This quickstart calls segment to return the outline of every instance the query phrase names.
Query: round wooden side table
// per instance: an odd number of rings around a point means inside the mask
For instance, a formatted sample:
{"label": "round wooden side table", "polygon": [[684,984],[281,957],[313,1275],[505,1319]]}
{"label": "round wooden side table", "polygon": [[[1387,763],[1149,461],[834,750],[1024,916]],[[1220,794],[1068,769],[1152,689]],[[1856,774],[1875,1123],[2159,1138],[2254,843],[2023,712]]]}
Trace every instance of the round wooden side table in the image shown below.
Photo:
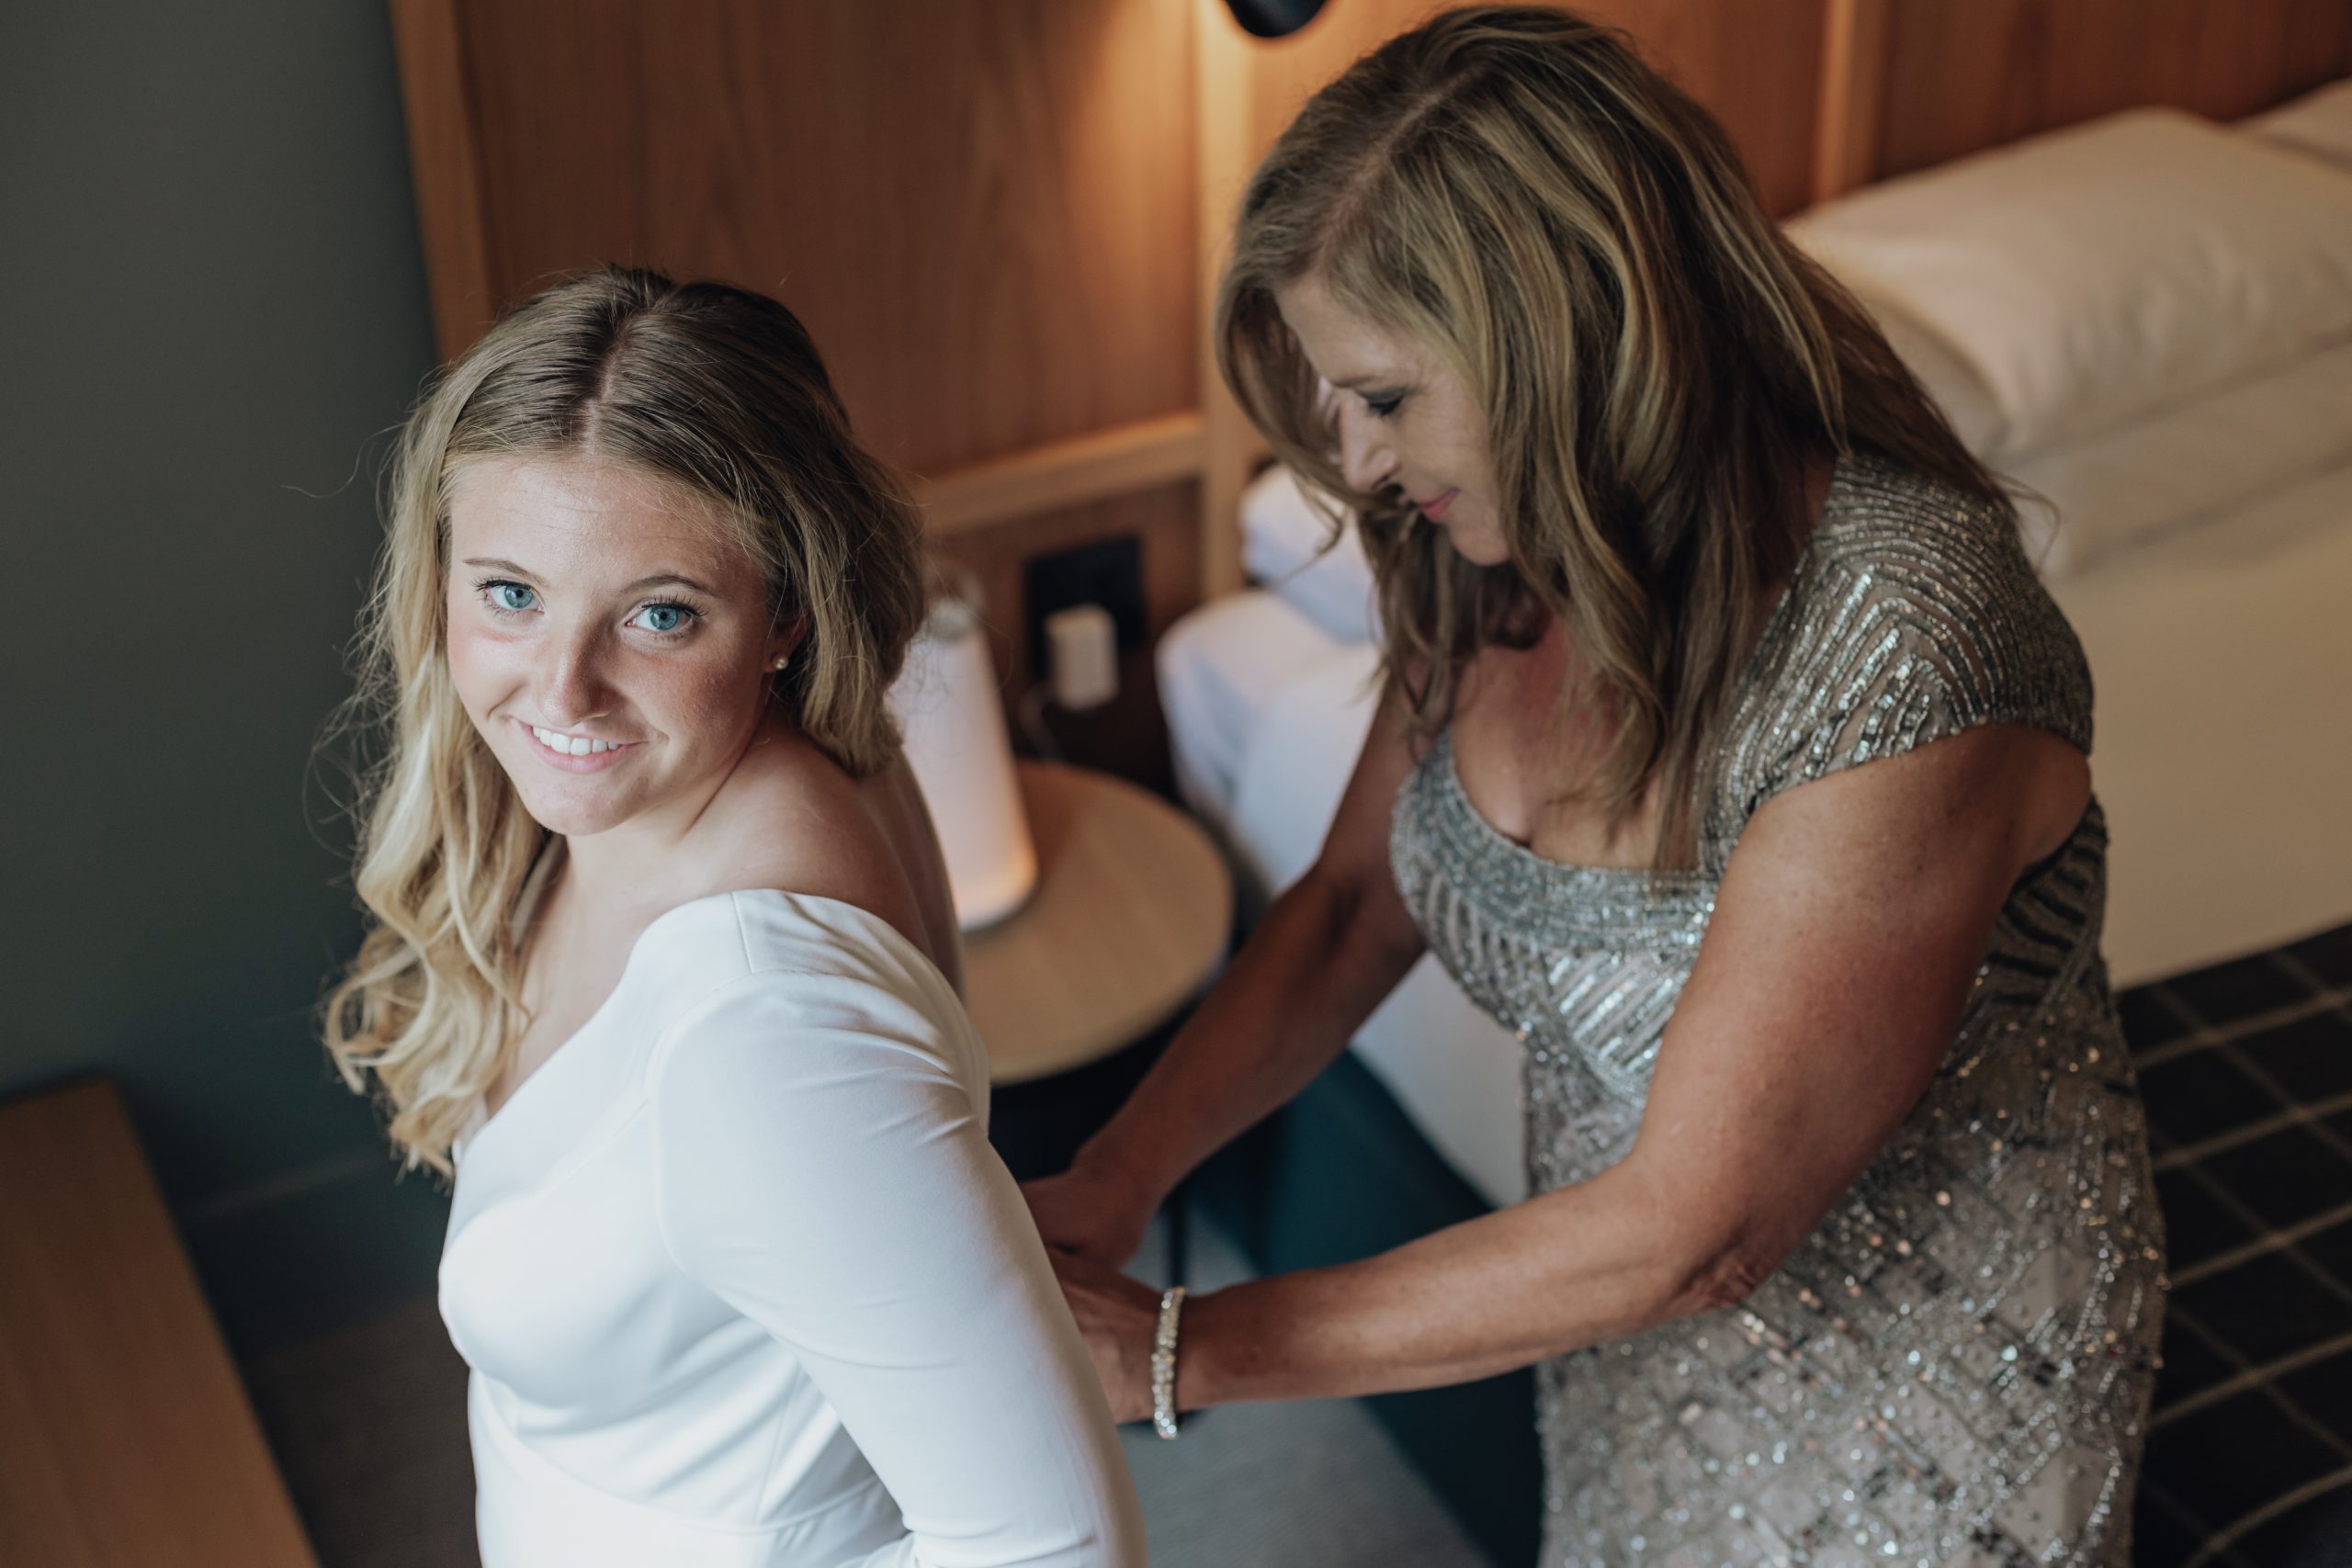
{"label": "round wooden side table", "polygon": [[1149,1066],[1184,1010],[1200,993],[1224,959],[1233,919],[1233,888],[1226,863],[1204,829],[1184,814],[1135,785],[1106,774],[1055,763],[1022,761],[1017,773],[1040,871],[1030,900],[1004,920],[965,937],[964,976],[968,1009],[990,1054],[994,1086],[990,1135],[1015,1175],[1024,1179],[1064,1168],[1077,1147],[1106,1120]]}

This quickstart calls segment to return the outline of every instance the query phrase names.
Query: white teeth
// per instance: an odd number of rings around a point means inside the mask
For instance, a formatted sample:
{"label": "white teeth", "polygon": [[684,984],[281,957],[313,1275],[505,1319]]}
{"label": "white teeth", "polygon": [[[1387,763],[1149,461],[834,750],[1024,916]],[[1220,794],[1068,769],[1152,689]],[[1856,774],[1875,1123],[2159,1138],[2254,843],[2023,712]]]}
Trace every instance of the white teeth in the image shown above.
{"label": "white teeth", "polygon": [[533,726],[532,732],[546,748],[561,754],[582,756],[598,754],[617,749],[616,743],[582,737],[574,737]]}

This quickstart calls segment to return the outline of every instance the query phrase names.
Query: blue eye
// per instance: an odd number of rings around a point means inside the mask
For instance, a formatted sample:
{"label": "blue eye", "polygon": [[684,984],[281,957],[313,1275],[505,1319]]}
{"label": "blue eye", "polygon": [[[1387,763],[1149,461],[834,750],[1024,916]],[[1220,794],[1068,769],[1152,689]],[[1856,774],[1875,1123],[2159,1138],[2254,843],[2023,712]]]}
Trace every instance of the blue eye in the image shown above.
{"label": "blue eye", "polygon": [[639,610],[635,619],[647,630],[660,636],[676,636],[682,633],[697,613],[684,604],[665,602],[649,604]]}
{"label": "blue eye", "polygon": [[536,603],[536,591],[520,583],[492,580],[478,585],[492,608],[504,614],[517,614],[529,610]]}

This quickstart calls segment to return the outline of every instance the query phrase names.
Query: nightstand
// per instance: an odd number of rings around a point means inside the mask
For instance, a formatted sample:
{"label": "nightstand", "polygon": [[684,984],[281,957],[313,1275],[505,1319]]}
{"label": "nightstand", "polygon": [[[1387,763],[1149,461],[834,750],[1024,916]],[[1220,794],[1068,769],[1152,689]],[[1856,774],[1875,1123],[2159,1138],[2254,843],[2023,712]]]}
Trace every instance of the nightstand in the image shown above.
{"label": "nightstand", "polygon": [[1141,789],[1107,774],[1054,763],[1022,761],[1017,772],[1040,872],[1031,899],[1006,919],[964,938],[964,974],[967,1005],[992,1062],[991,1138],[1016,1177],[1025,1179],[1064,1169],[1077,1147],[1106,1121],[1141,1077],[1223,961],[1231,932],[1234,894],[1227,866],[1205,831],[1183,813]]}

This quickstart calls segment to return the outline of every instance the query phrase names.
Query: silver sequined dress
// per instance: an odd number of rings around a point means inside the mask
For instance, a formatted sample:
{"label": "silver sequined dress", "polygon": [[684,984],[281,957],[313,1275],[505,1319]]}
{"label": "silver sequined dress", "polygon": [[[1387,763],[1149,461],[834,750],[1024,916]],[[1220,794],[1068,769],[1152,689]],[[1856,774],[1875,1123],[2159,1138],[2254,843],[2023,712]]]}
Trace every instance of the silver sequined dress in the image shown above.
{"label": "silver sequined dress", "polygon": [[[1538,1367],[1538,1419],[1546,1464],[1545,1568],[1787,1563],[1982,1568],[2128,1562],[2130,1510],[2162,1318],[2162,1243],[2141,1107],[2100,956],[2106,829],[2095,801],[2063,850],[2023,877],[2002,908],[1943,1069],[1886,1148],[1811,1236],[1739,1307],[1685,1319]],[[2000,513],[1870,459],[1841,462],[1821,520],[1748,667],[1706,781],[1698,870],[1665,876],[1546,862],[1493,829],[1470,805],[1442,737],[1399,791],[1391,858],[1400,890],[1433,950],[1471,998],[1524,1041],[1527,1160],[1535,1192],[1593,1178],[1633,1146],[1661,1036],[1704,937],[1723,869],[1749,816],[1778,792],[1984,724],[2031,724],[2089,748],[2092,689],[2080,648]]]}

